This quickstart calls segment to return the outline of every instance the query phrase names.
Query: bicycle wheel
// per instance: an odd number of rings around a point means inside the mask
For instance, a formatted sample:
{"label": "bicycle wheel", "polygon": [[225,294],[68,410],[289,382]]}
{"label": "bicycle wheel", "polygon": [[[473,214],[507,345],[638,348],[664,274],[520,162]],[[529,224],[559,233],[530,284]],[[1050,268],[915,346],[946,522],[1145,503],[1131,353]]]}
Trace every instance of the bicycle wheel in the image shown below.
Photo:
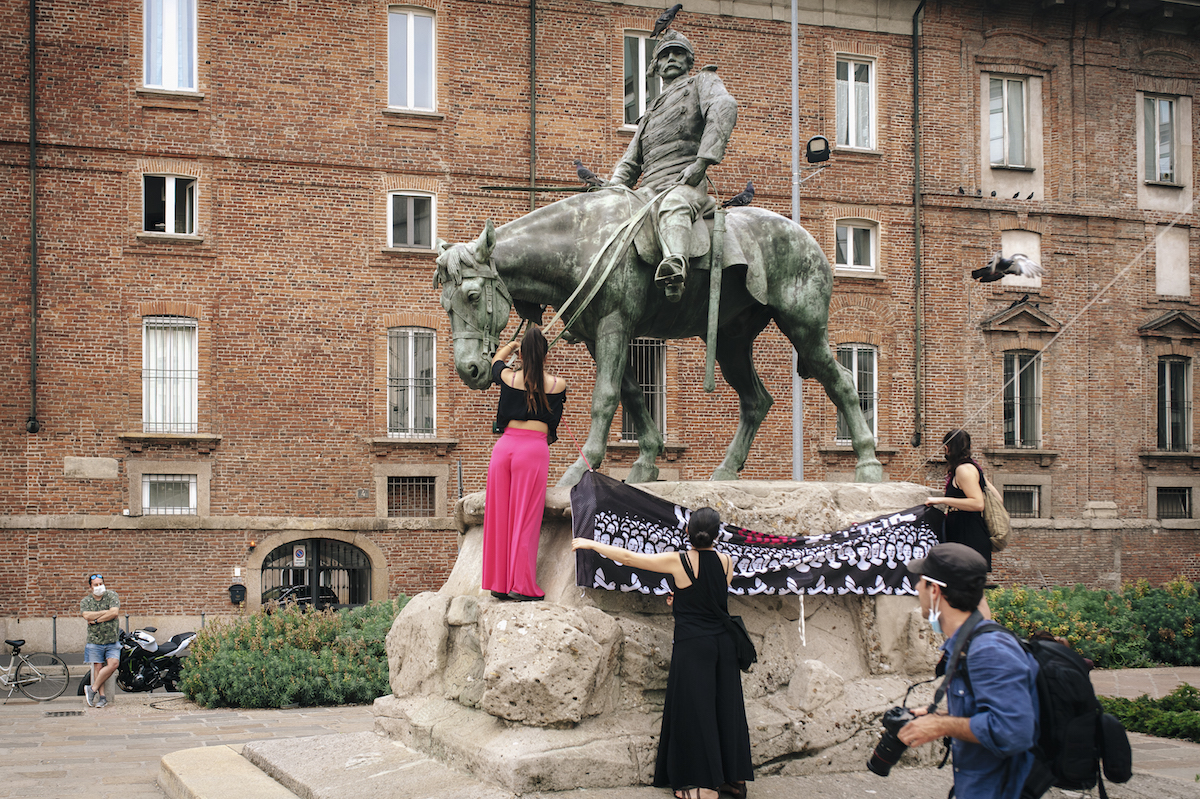
{"label": "bicycle wheel", "polygon": [[16,671],[16,680],[21,691],[28,697],[37,701],[49,701],[57,698],[66,690],[69,680],[69,671],[64,661],[50,653],[36,653],[22,659]]}

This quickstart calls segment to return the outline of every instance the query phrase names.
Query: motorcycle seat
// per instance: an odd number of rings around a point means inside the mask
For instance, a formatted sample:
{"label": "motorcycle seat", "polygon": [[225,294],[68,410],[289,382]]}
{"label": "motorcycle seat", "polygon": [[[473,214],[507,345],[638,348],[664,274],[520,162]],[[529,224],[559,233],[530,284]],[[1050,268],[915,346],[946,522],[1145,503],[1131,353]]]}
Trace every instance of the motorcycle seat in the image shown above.
{"label": "motorcycle seat", "polygon": [[160,656],[169,654],[177,649],[179,645],[179,642],[173,640],[171,641],[159,644],[155,654]]}

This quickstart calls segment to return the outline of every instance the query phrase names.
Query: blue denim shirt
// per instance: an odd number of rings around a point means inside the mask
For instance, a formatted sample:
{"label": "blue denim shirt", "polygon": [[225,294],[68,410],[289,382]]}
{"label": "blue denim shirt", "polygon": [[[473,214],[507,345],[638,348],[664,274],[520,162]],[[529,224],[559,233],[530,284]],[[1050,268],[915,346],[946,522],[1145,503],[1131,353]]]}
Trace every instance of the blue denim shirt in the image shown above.
{"label": "blue denim shirt", "polygon": [[[982,632],[971,641],[966,658],[970,686],[959,671],[947,689],[947,708],[950,715],[970,718],[970,729],[981,744],[952,739],[955,796],[959,799],[1017,799],[1033,764],[1031,748],[1037,741],[1038,731],[1037,663],[1033,656],[1026,653],[1014,637],[1003,631]],[[949,653],[959,629],[941,648]]]}

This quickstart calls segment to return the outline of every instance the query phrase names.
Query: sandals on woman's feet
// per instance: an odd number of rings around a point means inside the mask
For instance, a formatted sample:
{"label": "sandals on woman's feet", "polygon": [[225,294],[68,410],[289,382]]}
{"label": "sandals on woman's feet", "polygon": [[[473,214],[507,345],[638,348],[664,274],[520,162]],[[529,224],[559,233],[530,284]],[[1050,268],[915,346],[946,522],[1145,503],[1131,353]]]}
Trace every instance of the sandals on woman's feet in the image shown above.
{"label": "sandals on woman's feet", "polygon": [[[676,799],[705,799],[702,793],[703,790],[712,790],[710,789],[704,789],[694,786],[688,786],[684,788],[674,790],[673,793]],[[718,796],[720,792],[714,791]]]}
{"label": "sandals on woman's feet", "polygon": [[745,780],[740,782],[723,784],[719,791],[723,793],[728,793],[736,799],[746,799],[748,791]]}

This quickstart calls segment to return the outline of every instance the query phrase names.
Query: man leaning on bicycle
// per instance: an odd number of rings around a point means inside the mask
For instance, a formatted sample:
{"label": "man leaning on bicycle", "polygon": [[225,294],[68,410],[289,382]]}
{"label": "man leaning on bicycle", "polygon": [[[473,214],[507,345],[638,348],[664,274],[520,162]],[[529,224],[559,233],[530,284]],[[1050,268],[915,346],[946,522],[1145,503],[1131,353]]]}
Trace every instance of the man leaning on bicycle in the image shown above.
{"label": "man leaning on bicycle", "polygon": [[118,633],[119,598],[114,591],[105,589],[103,574],[96,573],[89,576],[88,581],[91,591],[81,600],[81,612],[88,625],[85,647],[85,663],[92,665],[91,685],[85,686],[86,701],[89,706],[101,708],[108,704],[104,694],[105,683],[118,667],[120,652]]}

